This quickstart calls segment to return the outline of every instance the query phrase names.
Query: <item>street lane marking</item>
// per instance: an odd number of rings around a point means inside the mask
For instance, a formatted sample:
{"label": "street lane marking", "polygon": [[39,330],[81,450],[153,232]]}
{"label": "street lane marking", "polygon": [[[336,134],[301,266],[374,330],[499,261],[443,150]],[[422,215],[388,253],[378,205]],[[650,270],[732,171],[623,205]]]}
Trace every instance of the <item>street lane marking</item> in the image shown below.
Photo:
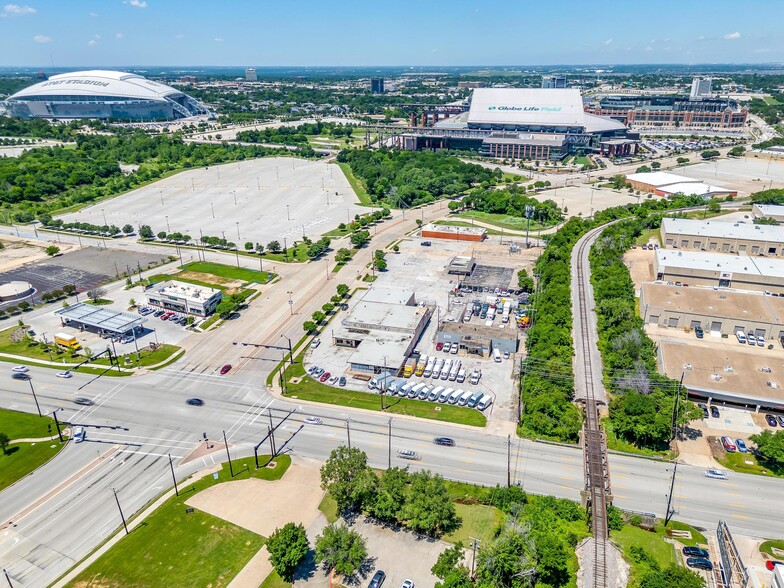
{"label": "street lane marking", "polygon": [[737,514],[730,514],[729,516],[736,518],[747,519],[751,518],[750,517],[745,515]]}
{"label": "street lane marking", "polygon": [[123,449],[118,451],[118,453],[122,453],[137,454],[154,456],[159,457],[167,457],[171,456],[173,458],[178,458],[180,459],[186,457],[184,456],[174,455],[151,452]]}
{"label": "street lane marking", "polygon": [[748,507],[742,504],[732,503],[728,503],[728,507],[729,506],[737,508],[745,509]]}

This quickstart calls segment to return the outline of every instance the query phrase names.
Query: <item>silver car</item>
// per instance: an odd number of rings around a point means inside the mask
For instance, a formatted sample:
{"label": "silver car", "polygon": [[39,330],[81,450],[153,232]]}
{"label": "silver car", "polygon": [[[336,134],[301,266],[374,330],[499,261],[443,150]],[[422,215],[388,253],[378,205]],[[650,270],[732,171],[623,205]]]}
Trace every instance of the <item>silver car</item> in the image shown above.
{"label": "silver car", "polygon": [[705,471],[704,476],[709,478],[725,480],[729,478],[728,477],[725,471],[714,468],[710,468]]}
{"label": "silver car", "polygon": [[414,451],[410,450],[398,450],[397,454],[399,458],[416,461],[418,461],[422,458]]}

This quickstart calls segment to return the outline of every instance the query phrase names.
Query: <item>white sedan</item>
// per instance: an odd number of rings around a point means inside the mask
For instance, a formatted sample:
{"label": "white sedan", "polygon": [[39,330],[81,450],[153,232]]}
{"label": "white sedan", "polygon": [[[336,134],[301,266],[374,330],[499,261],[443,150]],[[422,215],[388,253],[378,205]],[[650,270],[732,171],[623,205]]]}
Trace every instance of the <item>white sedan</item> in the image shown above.
{"label": "white sedan", "polygon": [[55,375],[60,378],[70,378],[72,377],[72,373],[69,371],[62,371],[64,372],[59,372]]}
{"label": "white sedan", "polygon": [[29,371],[28,367],[23,365],[19,365],[12,368],[12,371],[18,373],[25,373]]}
{"label": "white sedan", "polygon": [[306,417],[304,420],[305,423],[310,424],[316,425],[320,425],[323,423],[322,419],[318,418],[319,417],[309,416],[311,417]]}
{"label": "white sedan", "polygon": [[727,473],[722,470],[717,469],[713,468],[710,468],[705,471],[704,476],[709,478],[725,480],[728,479]]}

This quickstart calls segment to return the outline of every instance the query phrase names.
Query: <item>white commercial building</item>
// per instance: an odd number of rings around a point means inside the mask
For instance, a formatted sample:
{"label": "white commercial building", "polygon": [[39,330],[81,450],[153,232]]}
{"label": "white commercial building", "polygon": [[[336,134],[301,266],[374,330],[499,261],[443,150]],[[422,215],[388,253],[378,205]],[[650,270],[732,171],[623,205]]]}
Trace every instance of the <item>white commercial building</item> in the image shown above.
{"label": "white commercial building", "polygon": [[780,205],[775,205],[753,204],[752,211],[754,218],[771,218],[779,222],[784,222],[784,206]]}
{"label": "white commercial building", "polygon": [[153,285],[146,292],[147,301],[149,305],[180,313],[192,314],[198,316],[207,316],[213,312],[223,298],[221,290],[175,281],[168,281]]}
{"label": "white commercial building", "polygon": [[670,196],[676,194],[693,195],[705,198],[716,197],[737,196],[737,189],[725,188],[708,184],[695,179],[666,172],[644,172],[627,175],[626,179],[635,190],[653,193],[659,196]]}
{"label": "white commercial building", "polygon": [[720,220],[702,220],[663,218],[661,226],[661,239],[667,248],[684,249],[778,257],[784,256],[784,227],[779,226],[724,222]]}
{"label": "white commercial building", "polygon": [[698,100],[705,97],[710,97],[712,90],[712,78],[705,78],[695,77],[693,79],[690,94],[690,100]]}

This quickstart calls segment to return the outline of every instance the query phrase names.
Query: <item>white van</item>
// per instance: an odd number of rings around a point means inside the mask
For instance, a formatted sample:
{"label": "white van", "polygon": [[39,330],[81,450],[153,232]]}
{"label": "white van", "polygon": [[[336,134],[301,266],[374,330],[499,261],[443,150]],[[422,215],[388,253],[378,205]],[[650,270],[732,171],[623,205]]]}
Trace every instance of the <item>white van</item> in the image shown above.
{"label": "white van", "polygon": [[444,366],[442,367],[440,379],[445,380],[447,380],[448,377],[452,366],[452,361],[453,360],[449,359],[444,363]]}
{"label": "white van", "polygon": [[444,360],[443,358],[438,360],[432,372],[432,378],[435,379],[439,379],[444,365]]}
{"label": "white van", "polygon": [[457,403],[458,406],[465,406],[469,399],[473,396],[473,392],[469,391],[466,391],[460,398]]}
{"label": "white van", "polygon": [[479,401],[476,407],[480,411],[484,410],[493,403],[493,397],[490,395],[484,395]]}
{"label": "white van", "polygon": [[748,343],[745,335],[742,331],[738,330],[735,334],[737,338],[739,343],[744,344]]}
{"label": "white van", "polygon": [[481,371],[477,369],[475,369],[472,373],[471,377],[470,378],[470,382],[472,385],[476,385],[479,383],[481,376]]}
{"label": "white van", "polygon": [[474,408],[483,397],[485,395],[481,392],[476,390],[472,395],[467,401],[466,405],[471,408]]}
{"label": "white van", "polygon": [[391,395],[397,394],[402,387],[406,384],[406,381],[402,379],[398,379],[387,385],[387,393]]}
{"label": "white van", "polygon": [[437,401],[441,393],[445,389],[442,387],[437,387],[430,391],[428,395],[427,400],[433,402]]}
{"label": "white van", "polygon": [[458,383],[462,383],[465,381],[466,377],[466,371],[463,367],[458,371],[457,375],[456,380]]}
{"label": "white van", "polygon": [[413,382],[409,382],[404,385],[405,386],[400,387],[397,393],[399,396],[403,397],[407,396],[408,392],[414,387],[415,383]]}
{"label": "white van", "polygon": [[414,386],[408,391],[407,396],[410,398],[416,398],[419,393],[421,389],[425,387],[425,383],[419,383]]}
{"label": "white van", "polygon": [[499,349],[495,348],[493,352],[494,361],[498,363],[502,362],[501,361],[501,353]]}
{"label": "white van", "polygon": [[448,400],[448,404],[456,404],[459,399],[463,396],[465,390],[459,389],[457,390],[451,394]]}
{"label": "white van", "polygon": [[421,400],[425,400],[428,398],[429,394],[433,387],[425,385],[419,392],[417,396],[417,399]]}
{"label": "white van", "polygon": [[450,397],[453,394],[454,390],[453,388],[447,388],[439,395],[438,400],[439,403],[445,403]]}

